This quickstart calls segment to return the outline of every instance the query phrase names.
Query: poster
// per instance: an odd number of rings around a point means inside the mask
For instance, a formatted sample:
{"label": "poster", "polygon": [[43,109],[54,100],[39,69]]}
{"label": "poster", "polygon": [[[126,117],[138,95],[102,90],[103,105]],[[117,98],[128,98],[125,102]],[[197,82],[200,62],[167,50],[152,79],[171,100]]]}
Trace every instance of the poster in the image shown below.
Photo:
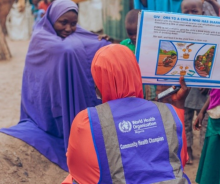
{"label": "poster", "polygon": [[178,78],[183,75],[188,86],[207,87],[220,88],[220,54],[219,50],[220,36],[220,20],[218,17],[198,16],[192,15],[160,12],[146,11],[142,11],[139,20],[136,55],[141,71],[143,83],[152,84],[174,85],[178,84]]}

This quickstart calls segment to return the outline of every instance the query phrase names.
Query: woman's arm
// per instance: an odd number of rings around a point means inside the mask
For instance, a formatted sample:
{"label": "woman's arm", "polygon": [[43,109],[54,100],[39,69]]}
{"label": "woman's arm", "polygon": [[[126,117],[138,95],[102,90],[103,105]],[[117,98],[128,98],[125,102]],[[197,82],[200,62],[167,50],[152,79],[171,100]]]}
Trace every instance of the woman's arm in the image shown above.
{"label": "woman's arm", "polygon": [[180,77],[179,81],[181,86],[180,90],[176,93],[172,95],[172,105],[178,108],[179,109],[184,109],[184,106],[185,100],[189,92],[189,88],[186,85],[184,79],[184,77]]}
{"label": "woman's arm", "polygon": [[194,43],[192,43],[187,46],[186,47],[188,50],[190,46],[194,45]]}
{"label": "woman's arm", "polygon": [[[85,109],[77,114],[73,121],[71,128],[68,146],[67,152],[66,157],[67,155],[67,164],[69,169],[69,173],[70,173],[73,179],[79,183],[98,183],[99,178],[100,174],[98,162],[96,153],[93,141],[87,109]],[[69,178],[71,178],[70,175]]]}

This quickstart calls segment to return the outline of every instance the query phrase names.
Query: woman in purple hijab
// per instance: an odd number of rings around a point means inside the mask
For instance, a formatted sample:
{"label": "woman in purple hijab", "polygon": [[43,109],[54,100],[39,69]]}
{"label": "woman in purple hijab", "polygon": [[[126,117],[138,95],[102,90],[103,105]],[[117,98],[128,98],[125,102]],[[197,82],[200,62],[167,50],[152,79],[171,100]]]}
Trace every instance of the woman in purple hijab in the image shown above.
{"label": "woman in purple hijab", "polygon": [[20,139],[34,147],[47,158],[58,165],[63,169],[67,171],[66,159],[65,155],[68,141],[71,124],[77,113],[84,109],[102,103],[97,98],[95,93],[94,84],[91,74],[91,62],[96,51],[101,47],[109,43],[104,40],[99,41],[97,36],[89,32],[84,30],[77,25],[78,15],[78,6],[70,0],[55,0],[48,9],[45,15],[35,27],[33,33],[26,58],[23,76],[21,107],[21,113],[20,122],[16,126],[6,129],[1,129],[0,131],[7,134]]}

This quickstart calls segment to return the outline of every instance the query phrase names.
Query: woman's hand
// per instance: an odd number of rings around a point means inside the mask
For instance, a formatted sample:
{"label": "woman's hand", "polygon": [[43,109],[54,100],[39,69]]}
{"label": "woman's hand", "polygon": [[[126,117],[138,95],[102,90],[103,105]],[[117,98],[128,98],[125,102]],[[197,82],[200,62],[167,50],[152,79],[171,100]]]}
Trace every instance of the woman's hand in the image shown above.
{"label": "woman's hand", "polygon": [[204,119],[204,114],[201,112],[200,112],[197,117],[194,123],[193,124],[193,129],[196,130],[200,130],[202,125],[203,117]]}
{"label": "woman's hand", "polygon": [[172,105],[173,105],[178,108],[183,109],[184,107],[185,100],[189,92],[189,88],[186,85],[184,79],[185,78],[181,76],[179,80],[181,86],[180,90],[176,93],[172,95]]}
{"label": "woman's hand", "polygon": [[98,40],[100,40],[104,39],[108,41],[111,41],[112,43],[113,39],[114,38],[110,38],[108,35],[104,34],[105,35],[100,35],[98,36]]}

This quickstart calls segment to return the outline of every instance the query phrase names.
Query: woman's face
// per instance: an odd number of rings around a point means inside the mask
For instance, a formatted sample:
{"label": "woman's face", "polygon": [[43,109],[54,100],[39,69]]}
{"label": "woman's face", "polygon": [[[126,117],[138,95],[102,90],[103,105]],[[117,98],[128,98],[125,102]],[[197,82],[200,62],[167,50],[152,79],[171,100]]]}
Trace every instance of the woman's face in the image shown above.
{"label": "woman's face", "polygon": [[78,19],[78,14],[77,16],[76,12],[72,11],[69,11],[65,13],[57,19],[57,20],[54,24],[54,26],[53,26],[58,36],[63,37],[61,38],[65,38],[67,37],[74,32],[75,32]]}

